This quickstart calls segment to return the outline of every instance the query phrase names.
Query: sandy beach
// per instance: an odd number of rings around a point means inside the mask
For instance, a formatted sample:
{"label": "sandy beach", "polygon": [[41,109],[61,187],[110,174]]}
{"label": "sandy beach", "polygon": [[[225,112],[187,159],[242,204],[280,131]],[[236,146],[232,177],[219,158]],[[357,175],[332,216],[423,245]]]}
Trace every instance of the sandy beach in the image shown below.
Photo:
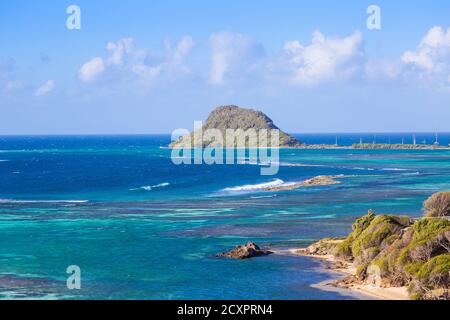
{"label": "sandy beach", "polygon": [[329,280],[312,285],[315,288],[327,291],[351,291],[351,292],[376,299],[385,300],[410,300],[408,292],[406,287],[382,287],[364,283],[360,283],[348,279],[354,277],[356,273],[356,269],[350,263],[338,260],[332,255],[324,255],[310,254],[306,253],[304,248],[290,248],[292,249],[280,250],[273,250],[275,254],[285,255],[285,254],[301,256],[319,260],[323,262],[326,269],[341,274],[343,278],[336,280]]}

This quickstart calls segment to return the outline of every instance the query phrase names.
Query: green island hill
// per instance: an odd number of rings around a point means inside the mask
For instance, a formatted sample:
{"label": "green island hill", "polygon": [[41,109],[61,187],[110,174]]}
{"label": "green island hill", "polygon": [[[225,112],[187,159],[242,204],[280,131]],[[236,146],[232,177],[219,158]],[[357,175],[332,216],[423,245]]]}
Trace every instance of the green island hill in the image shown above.
{"label": "green island hill", "polygon": [[[279,134],[279,148],[291,148],[301,146],[301,143],[295,138],[280,130],[269,117],[260,111],[242,108],[232,105],[218,107],[211,112],[201,129],[195,130],[189,134],[181,137],[176,141],[172,142],[169,146],[171,148],[186,148],[197,147],[210,148],[226,146],[235,146],[237,141],[241,139],[246,142],[246,147],[253,148],[258,148],[258,140],[252,141],[246,140],[245,131],[250,129],[261,130],[266,129],[268,132],[267,142],[269,147],[271,140],[270,130],[278,130]],[[209,129],[216,129],[220,130],[224,141],[215,141],[215,139],[207,138],[202,134]],[[237,133],[236,140],[232,142],[227,143],[226,138],[226,129],[238,130],[240,129],[243,131]]]}
{"label": "green island hill", "polygon": [[[391,149],[400,150],[419,149],[423,150],[446,149],[450,149],[450,147],[444,146],[424,144],[387,144],[365,143],[358,143],[351,146],[339,146],[335,144],[307,144],[303,143],[294,137],[279,129],[267,115],[260,111],[244,108],[234,105],[218,106],[211,112],[201,128],[195,130],[173,142],[168,147],[174,149],[197,148],[236,147],[238,141],[245,141],[245,147],[249,148],[268,147],[272,147],[271,142],[271,130],[278,130],[279,134],[279,144],[273,147],[286,149],[290,148],[301,149]],[[268,130],[267,145],[262,145],[258,139],[254,140],[248,139],[247,131],[248,129],[263,130]],[[220,131],[223,141],[216,141],[216,137],[209,137],[204,133],[209,129],[216,129]],[[232,141],[227,142],[226,133],[227,129],[238,130]]]}

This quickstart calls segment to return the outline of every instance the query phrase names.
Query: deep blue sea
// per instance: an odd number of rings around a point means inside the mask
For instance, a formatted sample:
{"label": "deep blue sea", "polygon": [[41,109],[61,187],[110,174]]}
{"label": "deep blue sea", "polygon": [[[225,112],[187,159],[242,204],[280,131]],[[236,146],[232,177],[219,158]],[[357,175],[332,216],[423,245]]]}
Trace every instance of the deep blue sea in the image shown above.
{"label": "deep blue sea", "polygon": [[[346,293],[332,292],[315,289],[311,285],[333,277],[316,261],[301,257],[275,255],[243,261],[216,259],[213,255],[249,240],[274,248],[305,246],[323,237],[346,235],[354,219],[372,209],[382,213],[421,215],[422,202],[435,191],[450,190],[450,151],[446,150],[281,150],[280,169],[276,176],[260,176],[260,165],[174,165],[170,158],[171,150],[164,148],[170,141],[168,135],[148,136],[35,136],[0,137],[0,298],[85,299],[354,299]],[[262,191],[261,184],[297,182],[320,175],[342,175],[352,176],[341,180],[341,184],[277,192]],[[349,145],[362,139],[366,142],[412,143],[412,134],[339,134],[339,145]],[[68,290],[66,268],[70,265],[80,266],[82,274],[80,290]],[[298,135],[306,143],[335,143],[336,135],[332,134]],[[434,143],[435,134],[417,134],[417,142]],[[439,141],[446,145],[450,144],[450,134],[439,134]]]}

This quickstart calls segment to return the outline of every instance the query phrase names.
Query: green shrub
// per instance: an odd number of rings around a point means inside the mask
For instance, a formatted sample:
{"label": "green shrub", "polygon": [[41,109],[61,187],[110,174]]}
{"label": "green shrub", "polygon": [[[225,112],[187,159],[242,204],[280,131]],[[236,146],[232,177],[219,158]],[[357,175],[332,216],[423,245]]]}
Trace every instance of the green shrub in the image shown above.
{"label": "green shrub", "polygon": [[422,300],[423,298],[423,294],[419,293],[413,293],[415,294],[411,294],[410,297],[411,300]]}
{"label": "green shrub", "polygon": [[364,216],[356,220],[352,227],[353,232],[348,236],[352,238],[355,239],[371,224],[371,222],[376,218],[376,214],[374,210],[369,210],[367,215]]}
{"label": "green shrub", "polygon": [[356,275],[358,279],[363,280],[367,277],[367,269],[370,264],[370,262],[368,262],[361,264],[356,270]]}
{"label": "green shrub", "polygon": [[337,245],[333,254],[336,257],[341,258],[345,260],[352,260],[353,256],[352,257],[351,241],[348,239],[346,239]]}
{"label": "green shrub", "polygon": [[433,288],[450,288],[450,254],[443,254],[445,255],[440,255],[433,258],[424,264],[420,269],[417,274],[418,278],[426,285]]}
{"label": "green shrub", "polygon": [[423,262],[413,262],[411,263],[410,263],[405,266],[404,265],[404,269],[409,275],[413,276],[416,276],[421,269],[424,264]]}
{"label": "green shrub", "polygon": [[392,244],[393,241],[398,238],[400,232],[405,226],[406,219],[399,217],[387,215],[381,215],[373,219],[370,224],[355,240],[352,245],[352,253],[354,257],[360,256],[366,249],[373,248],[380,252],[382,248]]}
{"label": "green shrub", "polygon": [[429,197],[424,203],[425,217],[437,217],[450,216],[450,191],[446,192],[442,192],[436,193]]}
{"label": "green shrub", "polygon": [[385,256],[378,256],[372,263],[378,267],[379,267],[380,271],[382,276],[388,274],[389,270],[389,265],[388,258]]}
{"label": "green shrub", "polygon": [[367,215],[360,218],[352,225],[352,231],[343,241],[338,242],[334,250],[334,255],[339,258],[354,262],[356,269],[356,276],[361,280],[366,279],[368,267],[372,265],[380,268],[380,275],[393,286],[407,286],[412,299],[433,299],[439,295],[439,290],[450,290],[450,253],[448,249],[450,245],[450,219],[444,218],[429,218],[425,217],[412,224],[410,217],[385,215],[376,216],[372,210]]}
{"label": "green shrub", "polygon": [[337,257],[349,261],[353,260],[352,249],[352,244],[355,239],[359,237],[359,236],[370,224],[376,216],[375,212],[373,210],[369,210],[367,215],[357,219],[352,225],[352,232],[348,235],[344,241],[337,245],[333,254]]}
{"label": "green shrub", "polygon": [[423,218],[412,225],[413,237],[410,243],[402,251],[397,262],[403,266],[414,261],[425,261],[433,256],[435,250],[439,250],[440,244],[436,241],[441,235],[449,231],[450,231],[450,220],[445,219],[427,218]]}

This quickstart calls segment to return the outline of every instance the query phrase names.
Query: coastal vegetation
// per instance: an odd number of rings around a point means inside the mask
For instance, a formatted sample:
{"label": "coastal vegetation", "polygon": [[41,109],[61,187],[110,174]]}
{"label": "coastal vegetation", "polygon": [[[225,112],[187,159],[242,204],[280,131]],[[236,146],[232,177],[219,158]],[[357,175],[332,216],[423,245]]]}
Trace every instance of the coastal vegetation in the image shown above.
{"label": "coastal vegetation", "polygon": [[309,247],[306,252],[312,255],[332,255],[339,261],[351,263],[356,270],[354,281],[362,283],[377,284],[383,287],[407,287],[411,299],[449,299],[450,277],[450,192],[441,192],[433,195],[424,202],[425,217],[415,220],[406,216],[378,215],[373,211],[358,219],[352,226],[352,232],[346,237],[342,239],[324,239]]}
{"label": "coastal vegetation", "polygon": [[429,199],[424,202],[424,208],[426,212],[426,216],[431,217],[435,217],[450,216],[450,192],[440,192],[432,195]]}

